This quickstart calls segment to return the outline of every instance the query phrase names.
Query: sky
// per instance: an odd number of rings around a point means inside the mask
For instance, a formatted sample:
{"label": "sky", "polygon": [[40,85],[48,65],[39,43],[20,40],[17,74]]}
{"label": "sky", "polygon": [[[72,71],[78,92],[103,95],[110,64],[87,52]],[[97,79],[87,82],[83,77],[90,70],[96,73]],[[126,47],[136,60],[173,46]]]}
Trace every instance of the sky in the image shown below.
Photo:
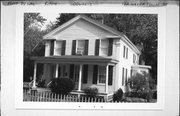
{"label": "sky", "polygon": [[44,17],[46,20],[47,18],[47,20],[42,28],[46,29],[45,28],[46,26],[50,21],[53,22],[57,20],[55,19],[59,16],[59,12],[40,12],[40,15]]}

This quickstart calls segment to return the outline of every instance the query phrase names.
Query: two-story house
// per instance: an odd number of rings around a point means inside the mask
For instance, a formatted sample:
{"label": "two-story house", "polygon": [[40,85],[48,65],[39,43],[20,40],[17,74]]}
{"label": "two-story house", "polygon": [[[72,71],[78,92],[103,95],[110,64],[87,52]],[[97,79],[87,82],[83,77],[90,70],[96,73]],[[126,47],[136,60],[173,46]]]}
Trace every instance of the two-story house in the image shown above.
{"label": "two-story house", "polygon": [[[35,61],[34,72],[34,86],[35,88],[36,73],[37,67],[37,63],[44,63],[44,73],[43,75],[46,80],[47,85],[51,80],[53,78],[69,77],[75,81],[75,90],[78,92],[82,92],[83,89],[87,87],[97,87],[100,94],[108,95],[113,93],[119,89],[119,87],[123,89],[128,78],[130,78],[132,73],[132,69],[137,69],[139,62],[140,51],[136,47],[124,34],[113,29],[107,26],[82,15],[79,15],[65,23],[51,32],[44,36],[43,39],[45,42],[45,57],[34,57],[33,60]],[[145,66],[141,66],[141,67],[149,68]]]}

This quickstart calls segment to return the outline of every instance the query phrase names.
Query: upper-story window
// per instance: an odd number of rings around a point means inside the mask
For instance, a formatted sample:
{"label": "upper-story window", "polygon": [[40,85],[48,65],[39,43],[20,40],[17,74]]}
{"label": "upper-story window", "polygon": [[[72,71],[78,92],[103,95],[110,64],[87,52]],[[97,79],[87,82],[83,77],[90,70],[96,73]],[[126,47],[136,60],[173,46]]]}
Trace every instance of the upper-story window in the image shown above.
{"label": "upper-story window", "polygon": [[107,56],[108,55],[109,41],[106,39],[102,40],[99,42],[101,43],[100,46],[100,55]]}
{"label": "upper-story window", "polygon": [[95,55],[96,55],[99,56],[97,55],[107,56],[111,56],[113,51],[113,39],[111,38],[109,39],[103,39],[99,40],[101,39],[96,39],[95,46]]}
{"label": "upper-story window", "polygon": [[136,56],[137,55],[133,54],[133,63],[136,63]]}
{"label": "upper-story window", "polygon": [[87,40],[73,40],[72,45],[72,55],[88,55],[88,45],[89,41]]}
{"label": "upper-story window", "polygon": [[123,52],[123,57],[127,59],[128,59],[128,48],[125,46],[124,45]]}
{"label": "upper-story window", "polygon": [[85,48],[85,40],[77,40],[77,43],[76,52],[77,50],[76,54],[83,54],[84,56]]}
{"label": "upper-story window", "polygon": [[65,40],[61,40],[59,41],[55,41],[54,55],[59,55],[57,56],[65,55],[65,51],[66,41]]}

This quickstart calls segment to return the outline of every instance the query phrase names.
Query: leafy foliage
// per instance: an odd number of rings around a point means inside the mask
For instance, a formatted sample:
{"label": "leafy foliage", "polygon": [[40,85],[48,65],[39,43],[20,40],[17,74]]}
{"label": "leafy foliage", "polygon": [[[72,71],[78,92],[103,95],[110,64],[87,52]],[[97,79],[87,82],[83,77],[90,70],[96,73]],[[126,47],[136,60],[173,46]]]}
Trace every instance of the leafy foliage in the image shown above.
{"label": "leafy foliage", "polygon": [[[45,32],[41,30],[41,26],[45,23],[43,22],[47,19],[45,19],[38,13],[25,13],[24,16],[24,74],[24,81],[30,81],[29,78],[30,77],[33,75],[33,70],[34,64],[33,66],[33,61],[30,60],[30,57],[35,56],[43,56],[44,54],[44,45],[42,41],[42,37],[45,33]],[[37,72],[40,73],[42,73],[42,70],[41,70]],[[39,75],[38,73],[37,75]]]}
{"label": "leafy foliage", "polygon": [[129,83],[132,90],[131,92],[126,93],[126,96],[131,97],[135,97],[147,99],[147,101],[148,101],[153,98],[153,94],[152,89],[154,89],[155,88],[153,82],[154,84],[154,82],[150,75],[144,72],[145,73],[141,74],[137,73],[136,75],[131,77],[128,81],[128,83]]}
{"label": "leafy foliage", "polygon": [[97,95],[98,91],[99,90],[95,87],[91,88],[93,87],[86,87],[84,90],[85,94],[89,97],[95,97]]}
{"label": "leafy foliage", "polygon": [[70,92],[74,89],[75,83],[71,80],[73,79],[67,78],[53,78],[51,85],[50,83],[50,88],[52,92],[59,94],[64,94],[62,95],[67,94]]}
{"label": "leafy foliage", "polygon": [[123,100],[123,92],[121,88],[120,88],[116,91],[117,92],[113,94],[113,101],[115,101],[119,102]]}

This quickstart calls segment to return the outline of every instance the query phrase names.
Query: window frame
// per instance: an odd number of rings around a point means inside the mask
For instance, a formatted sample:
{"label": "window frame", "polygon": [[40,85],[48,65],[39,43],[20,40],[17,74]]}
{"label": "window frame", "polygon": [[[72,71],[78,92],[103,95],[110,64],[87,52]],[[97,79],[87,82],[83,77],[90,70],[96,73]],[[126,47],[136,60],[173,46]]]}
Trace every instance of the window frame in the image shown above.
{"label": "window frame", "polygon": [[[99,55],[102,56],[108,56],[109,48],[109,40],[107,39],[100,39],[99,48]],[[106,49],[107,54],[102,54],[102,50],[101,52],[102,46],[102,41],[107,41],[107,47],[103,48]]]}
{"label": "window frame", "polygon": [[[62,56],[63,43],[63,40],[58,40],[54,41],[54,46],[55,44],[54,49],[54,55],[57,56]],[[57,46],[57,42],[61,42],[61,50],[60,54],[55,54],[56,52]],[[58,48],[59,48],[59,47],[58,46]]]}
{"label": "window frame", "polygon": [[78,45],[79,41],[83,41],[84,43],[84,45],[82,55],[85,55],[85,49],[86,43],[85,42],[86,38],[85,40],[83,39],[77,39],[76,42],[76,48],[75,53],[77,54]]}
{"label": "window frame", "polygon": [[[102,66],[98,65],[98,70],[97,81],[97,85],[105,85],[106,83],[106,66]],[[105,74],[103,75],[105,79],[105,82],[103,83],[100,82],[100,67],[103,67],[105,70]]]}
{"label": "window frame", "polygon": [[123,51],[123,58],[128,59],[128,55],[129,51],[128,46],[127,48],[124,44]]}

